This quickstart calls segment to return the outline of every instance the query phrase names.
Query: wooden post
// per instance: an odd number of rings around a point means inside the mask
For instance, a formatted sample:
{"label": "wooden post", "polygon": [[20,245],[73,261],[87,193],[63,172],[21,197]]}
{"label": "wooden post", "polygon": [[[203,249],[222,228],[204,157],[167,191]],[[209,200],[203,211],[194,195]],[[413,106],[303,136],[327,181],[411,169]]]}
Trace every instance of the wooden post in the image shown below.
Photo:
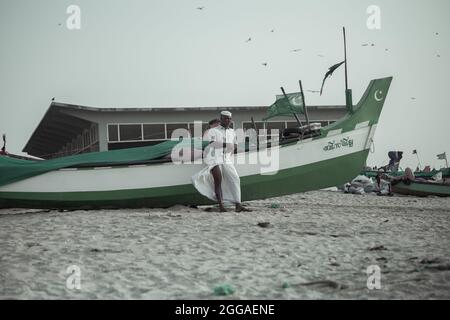
{"label": "wooden post", "polygon": [[303,91],[302,84],[301,80],[299,80],[299,84],[302,98],[305,115],[305,117],[308,127],[310,123],[309,122],[309,117],[308,115],[306,103]]}
{"label": "wooden post", "polygon": [[[299,125],[299,127],[302,127],[303,126],[302,123],[298,117],[296,113],[293,113]],[[290,104],[289,100],[287,96],[283,87],[280,87],[281,90],[284,96],[287,100],[289,104]]]}

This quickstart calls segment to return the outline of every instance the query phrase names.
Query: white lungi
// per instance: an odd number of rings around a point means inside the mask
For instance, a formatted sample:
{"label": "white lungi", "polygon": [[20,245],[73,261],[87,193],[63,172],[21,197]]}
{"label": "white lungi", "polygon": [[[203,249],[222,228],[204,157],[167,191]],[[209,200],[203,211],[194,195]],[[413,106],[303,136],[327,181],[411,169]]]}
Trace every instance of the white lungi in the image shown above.
{"label": "white lungi", "polygon": [[[209,145],[205,148],[204,155],[204,162],[207,166],[192,177],[192,182],[196,189],[203,195],[214,201],[218,201],[214,189],[214,180],[211,171],[215,166],[219,166],[222,174],[222,183],[221,185],[223,201],[230,203],[240,203],[241,201],[240,178],[233,164],[232,153],[235,152],[231,150],[227,152],[221,148],[215,148]],[[204,140],[208,141],[217,142],[221,144],[224,142],[232,144],[236,144],[236,136],[234,130],[231,128],[226,129],[219,125],[218,127],[210,129],[204,134]]]}

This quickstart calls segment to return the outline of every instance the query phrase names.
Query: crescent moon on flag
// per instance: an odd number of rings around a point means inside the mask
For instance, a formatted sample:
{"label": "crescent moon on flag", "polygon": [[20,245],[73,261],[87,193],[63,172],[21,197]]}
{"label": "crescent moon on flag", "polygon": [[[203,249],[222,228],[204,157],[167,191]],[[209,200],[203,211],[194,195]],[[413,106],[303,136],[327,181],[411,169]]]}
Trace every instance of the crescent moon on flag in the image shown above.
{"label": "crescent moon on flag", "polygon": [[381,90],[377,90],[374,95],[374,99],[377,101],[381,101],[383,100],[383,96],[379,97],[378,98],[378,94],[382,95],[383,92]]}
{"label": "crescent moon on flag", "polygon": [[291,103],[294,105],[302,105],[302,99],[299,97],[294,97],[290,99]]}

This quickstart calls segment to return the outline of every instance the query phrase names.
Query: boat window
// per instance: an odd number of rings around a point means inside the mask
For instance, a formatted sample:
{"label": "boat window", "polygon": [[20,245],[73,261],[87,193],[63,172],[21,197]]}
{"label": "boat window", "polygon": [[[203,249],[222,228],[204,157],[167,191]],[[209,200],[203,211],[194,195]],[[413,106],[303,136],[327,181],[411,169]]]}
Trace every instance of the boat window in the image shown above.
{"label": "boat window", "polygon": [[143,126],[144,136],[144,140],[152,140],[159,139],[157,140],[166,139],[165,130],[165,125],[163,124],[144,124]]}
{"label": "boat window", "polygon": [[[242,122],[242,126],[244,131],[245,131],[249,129],[253,129],[253,125],[252,122]],[[255,125],[257,130],[264,129],[264,122],[260,121],[255,121]]]}
{"label": "boat window", "polygon": [[81,151],[83,147],[83,141],[82,136],[83,135],[79,134],[76,139],[77,147],[77,152]]}
{"label": "boat window", "polygon": [[[167,128],[167,139],[171,139],[172,137],[172,133],[177,129],[184,129],[189,130],[188,123],[172,123],[170,124],[166,124]],[[177,138],[179,137],[175,137],[173,138]]]}
{"label": "boat window", "polygon": [[118,141],[118,125],[108,125],[108,141]]}
{"label": "boat window", "polygon": [[131,141],[142,140],[142,125],[140,124],[121,124],[119,125],[120,141]]}
{"label": "boat window", "polygon": [[90,131],[90,135],[91,135],[90,139],[91,143],[94,143],[98,141],[98,134],[97,125],[92,125]]}
{"label": "boat window", "polygon": [[70,152],[72,153],[76,151],[76,140],[74,139],[72,139],[70,145]]}
{"label": "boat window", "polygon": [[90,145],[90,135],[88,130],[85,130],[83,134],[83,143],[84,147],[86,147]]}
{"label": "boat window", "polygon": [[208,123],[198,121],[200,122],[197,122],[201,124],[200,129],[201,130],[197,129],[198,132],[195,132],[195,123],[189,123],[189,130],[192,138],[193,137],[199,137],[199,138],[203,136],[203,134],[206,130],[208,126]]}

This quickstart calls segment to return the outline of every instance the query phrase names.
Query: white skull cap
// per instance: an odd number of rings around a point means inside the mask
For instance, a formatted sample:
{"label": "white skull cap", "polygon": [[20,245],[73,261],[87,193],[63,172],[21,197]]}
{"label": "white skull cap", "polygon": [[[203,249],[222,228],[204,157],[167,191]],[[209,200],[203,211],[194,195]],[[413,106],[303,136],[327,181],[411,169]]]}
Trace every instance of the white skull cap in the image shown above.
{"label": "white skull cap", "polygon": [[220,114],[224,116],[230,117],[231,118],[232,117],[232,113],[228,111],[222,111]]}

